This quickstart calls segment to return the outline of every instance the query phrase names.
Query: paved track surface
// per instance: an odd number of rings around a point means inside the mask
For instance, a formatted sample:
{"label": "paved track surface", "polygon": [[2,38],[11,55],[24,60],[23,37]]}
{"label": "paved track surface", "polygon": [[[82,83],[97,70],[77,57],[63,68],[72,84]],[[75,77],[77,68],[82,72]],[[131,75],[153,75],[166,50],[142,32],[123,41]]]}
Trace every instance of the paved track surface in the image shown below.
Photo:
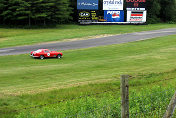
{"label": "paved track surface", "polygon": [[159,37],[176,34],[176,28],[171,28],[169,29],[164,29],[158,30],[148,31],[133,33],[118,35],[111,36],[107,37],[93,39],[85,40],[73,41],[67,42],[63,42],[43,44],[34,45],[26,46],[22,46],[6,48],[0,48],[0,56],[9,55],[15,55],[29,53],[32,51],[39,49],[43,49],[58,50],[64,50],[75,49],[93,47],[105,45],[118,44],[124,43],[137,41],[149,39],[157,37]]}

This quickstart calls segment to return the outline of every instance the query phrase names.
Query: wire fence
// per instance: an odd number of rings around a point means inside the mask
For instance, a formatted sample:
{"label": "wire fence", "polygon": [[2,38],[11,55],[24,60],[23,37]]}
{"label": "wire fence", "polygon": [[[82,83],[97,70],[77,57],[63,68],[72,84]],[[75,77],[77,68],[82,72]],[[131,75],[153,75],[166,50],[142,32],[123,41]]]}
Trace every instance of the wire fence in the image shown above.
{"label": "wire fence", "polygon": [[[60,104],[50,107],[45,106],[44,108],[40,108],[39,113],[40,111],[40,116],[36,114],[31,114],[25,112],[30,112],[25,110],[23,114],[19,115],[18,114],[18,118],[23,118],[29,116],[32,118],[39,117],[43,118],[47,117],[52,118],[52,117],[65,118],[120,118],[121,116],[121,100],[118,96],[114,97],[110,95],[108,95],[108,91],[103,91],[106,95],[102,98],[98,98],[98,99],[91,95],[79,97],[65,101],[60,102]],[[129,110],[130,118],[159,118],[163,117],[165,111],[173,95],[175,89],[171,89],[163,90],[160,88],[152,90],[151,89],[150,93],[143,92],[142,94],[138,94],[134,92],[130,93],[129,102]],[[114,92],[112,93],[116,92],[118,91],[112,91]],[[34,112],[33,109],[32,112]]]}
{"label": "wire fence", "polygon": [[[51,105],[56,104],[58,104],[66,101],[78,99],[85,98],[85,97],[98,96],[98,95],[110,92],[117,93],[119,91],[120,87],[116,88],[118,89],[114,89],[106,90],[101,92],[93,93],[95,94],[90,94],[82,96],[80,96],[68,99],[59,100],[51,103],[49,103],[38,105],[27,107],[23,107],[25,108],[17,109],[10,112],[18,112],[22,110],[26,110],[31,109],[39,108]],[[166,78],[168,79],[159,80],[152,82],[155,83],[159,82],[174,79],[172,78]],[[130,79],[136,78],[131,76],[130,75]],[[139,76],[144,76],[146,74],[142,74]],[[138,76],[140,75],[136,75]]]}
{"label": "wire fence", "polygon": [[139,118],[159,118],[163,117],[163,116],[170,101],[170,99],[171,99],[174,92],[175,91],[167,90],[163,90],[165,91],[157,92],[157,94],[155,90],[155,93],[150,94],[143,96],[142,95],[135,97],[137,96],[132,96],[129,101],[130,101],[131,105],[130,103],[130,117]]}
{"label": "wire fence", "polygon": [[17,109],[10,112],[19,112],[23,110],[27,110],[32,109],[40,108],[51,105],[62,103],[67,101],[72,100],[80,99],[88,97],[93,97],[94,96],[95,97],[101,94],[104,94],[110,92],[114,92],[114,93],[118,91],[120,89],[117,90],[113,89],[115,90],[111,89],[112,90],[106,90],[101,92],[93,93],[95,94],[90,94],[82,96],[72,98],[68,99],[59,100],[54,102],[45,104],[37,105],[29,107],[25,107],[20,109]]}
{"label": "wire fence", "polygon": [[[121,116],[121,99],[119,93],[120,95],[120,88],[112,89],[92,94],[85,95],[68,99],[59,100],[51,103],[44,104],[32,106],[14,110],[9,111],[17,114],[17,118],[27,118],[25,117],[34,118],[36,117],[43,118],[47,117],[50,118],[54,117],[59,118],[120,118]],[[143,89],[142,92],[135,92],[137,91],[130,92],[129,99],[129,114],[130,118],[150,118],[152,117],[157,118],[162,118],[172,97],[175,90],[174,88],[170,88],[164,89],[161,87],[157,87],[155,88],[150,90],[150,89],[147,90]],[[174,78],[168,78],[163,80],[153,81],[154,83],[169,80]],[[130,77],[131,80],[134,77]],[[101,96],[102,97],[98,97],[100,94]],[[176,117],[176,114],[173,115]]]}

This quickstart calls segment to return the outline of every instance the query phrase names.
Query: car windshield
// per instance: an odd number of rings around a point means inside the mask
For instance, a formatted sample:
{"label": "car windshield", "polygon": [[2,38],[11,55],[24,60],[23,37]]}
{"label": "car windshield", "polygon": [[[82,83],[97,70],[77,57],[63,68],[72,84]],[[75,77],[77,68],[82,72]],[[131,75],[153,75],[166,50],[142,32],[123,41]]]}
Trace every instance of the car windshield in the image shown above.
{"label": "car windshield", "polygon": [[36,50],[38,51],[34,51],[37,53],[42,52],[42,50]]}

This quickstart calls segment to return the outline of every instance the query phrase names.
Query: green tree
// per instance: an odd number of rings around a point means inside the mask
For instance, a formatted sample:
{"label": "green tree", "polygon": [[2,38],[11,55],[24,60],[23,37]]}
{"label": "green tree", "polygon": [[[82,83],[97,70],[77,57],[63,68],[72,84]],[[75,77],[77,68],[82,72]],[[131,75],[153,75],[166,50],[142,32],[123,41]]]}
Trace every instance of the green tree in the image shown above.
{"label": "green tree", "polygon": [[56,3],[53,13],[55,13],[55,14],[54,18],[56,22],[62,24],[60,23],[65,23],[69,21],[69,20],[73,20],[72,19],[71,13],[74,13],[72,12],[73,8],[70,7],[70,1],[68,0],[55,0]]}
{"label": "green tree", "polygon": [[160,17],[159,19],[161,7],[160,5],[160,1],[158,0],[148,0],[147,3],[147,22],[150,23],[156,23],[160,22]]}
{"label": "green tree", "polygon": [[162,20],[166,22],[171,21],[175,21],[176,23],[176,0],[162,0],[160,1],[161,7],[161,12],[160,16]]}
{"label": "green tree", "polygon": [[68,0],[0,0],[0,20],[1,24],[3,23],[7,24],[11,24],[15,25],[18,24],[22,25],[27,24],[30,26],[31,24],[36,25],[42,24],[44,25],[56,23],[66,23],[73,18],[69,15],[72,13],[72,9],[70,6],[70,1]]}
{"label": "green tree", "polygon": [[77,0],[70,0],[70,6],[72,9],[72,13],[71,14],[72,18],[72,22],[77,22],[78,20],[77,16],[78,18],[77,13],[78,15],[77,10]]}
{"label": "green tree", "polygon": [[[3,7],[0,9],[3,9],[0,14],[0,15],[2,18],[4,23],[9,24],[11,24],[13,21],[13,24],[19,24],[17,23],[22,21],[23,24],[23,22],[27,17],[27,15],[29,11],[26,10],[27,5],[28,5],[25,1],[21,0],[8,0],[3,2]],[[1,3],[2,5],[2,2]]]}
{"label": "green tree", "polygon": [[6,6],[5,7],[5,2],[7,1],[1,0],[0,1],[0,23],[3,24],[3,18],[2,14]]}

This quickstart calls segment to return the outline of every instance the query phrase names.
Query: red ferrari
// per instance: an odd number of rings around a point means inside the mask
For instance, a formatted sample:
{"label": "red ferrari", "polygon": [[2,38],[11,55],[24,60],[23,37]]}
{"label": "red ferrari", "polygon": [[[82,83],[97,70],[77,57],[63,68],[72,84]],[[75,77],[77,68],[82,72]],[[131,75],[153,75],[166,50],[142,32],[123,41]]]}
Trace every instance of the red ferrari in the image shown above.
{"label": "red ferrari", "polygon": [[47,49],[39,49],[35,51],[33,51],[31,52],[31,56],[35,58],[38,58],[43,59],[49,57],[57,57],[58,59],[62,58],[63,54],[60,52],[55,51],[51,51]]}

